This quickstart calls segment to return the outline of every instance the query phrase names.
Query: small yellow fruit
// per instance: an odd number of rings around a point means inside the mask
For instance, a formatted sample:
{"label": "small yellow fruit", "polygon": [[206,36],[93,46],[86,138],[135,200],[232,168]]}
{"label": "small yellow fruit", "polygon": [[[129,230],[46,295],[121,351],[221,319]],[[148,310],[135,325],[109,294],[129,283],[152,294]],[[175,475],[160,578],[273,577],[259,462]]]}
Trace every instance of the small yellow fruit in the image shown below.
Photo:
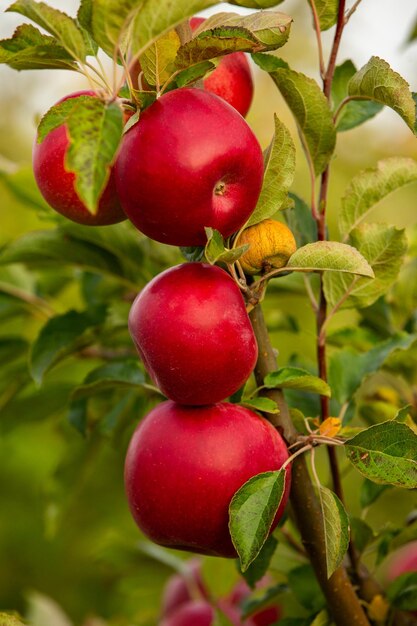
{"label": "small yellow fruit", "polygon": [[296,241],[290,229],[283,223],[270,219],[266,219],[259,223],[244,230],[239,238],[238,245],[250,244],[250,248],[239,260],[243,270],[247,274],[254,275],[273,268],[278,269],[284,267],[287,263],[289,258],[296,250]]}

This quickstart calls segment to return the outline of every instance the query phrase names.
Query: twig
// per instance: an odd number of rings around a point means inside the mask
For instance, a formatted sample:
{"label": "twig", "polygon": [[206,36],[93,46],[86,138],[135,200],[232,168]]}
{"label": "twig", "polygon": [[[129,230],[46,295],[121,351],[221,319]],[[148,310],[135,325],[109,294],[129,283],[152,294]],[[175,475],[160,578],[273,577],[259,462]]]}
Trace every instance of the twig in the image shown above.
{"label": "twig", "polygon": [[319,62],[320,74],[324,81],[325,75],[325,65],[324,61],[321,34],[320,23],[315,2],[315,0],[310,0],[310,4],[311,8],[313,14],[314,28],[316,34],[318,51],[319,58]]}

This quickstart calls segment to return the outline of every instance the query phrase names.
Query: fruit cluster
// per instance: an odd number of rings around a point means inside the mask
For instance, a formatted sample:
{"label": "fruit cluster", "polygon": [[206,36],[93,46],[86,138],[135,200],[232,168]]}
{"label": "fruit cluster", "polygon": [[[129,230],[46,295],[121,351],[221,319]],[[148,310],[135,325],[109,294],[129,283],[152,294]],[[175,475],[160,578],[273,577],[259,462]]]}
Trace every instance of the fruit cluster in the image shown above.
{"label": "fruit cluster", "polygon": [[[139,425],[131,441],[126,460],[125,476],[127,495],[134,519],[145,534],[161,545],[219,556],[236,557],[228,527],[228,506],[235,492],[249,479],[259,473],[279,469],[288,457],[286,444],[270,423],[249,409],[223,401],[236,392],[248,379],[257,361],[257,345],[240,289],[230,275],[220,268],[202,263],[188,263],[167,270],[152,280],[134,301],[129,318],[129,330],[147,371],[169,400],[156,407]],[[89,225],[112,224],[127,217],[143,233],[157,241],[178,246],[197,246],[206,243],[205,226],[214,228],[227,238],[246,224],[258,200],[263,180],[263,156],[258,141],[240,113],[211,90],[221,94],[246,112],[251,100],[252,82],[246,85],[243,98],[235,98],[220,88],[223,71],[226,85],[232,68],[248,69],[245,57],[239,54],[223,60],[204,84],[205,89],[183,88],[168,92],[141,113],[139,121],[131,126],[125,133],[96,215],[92,215],[78,198],[74,186],[74,175],[66,170],[65,160],[69,145],[65,124],[55,128],[34,150],[34,171],[40,190],[51,206],[71,219]],[[281,517],[288,497],[290,480],[288,466],[285,493],[274,520],[273,528]],[[273,250],[267,254],[272,264],[276,261]],[[282,235],[280,230],[275,236],[281,243]],[[259,242],[253,247],[259,256]],[[257,262],[251,257],[247,262],[252,265]],[[287,259],[292,251],[284,250]]]}
{"label": "fruit cluster", "polygon": [[[277,623],[282,613],[281,607],[275,604],[264,607],[253,612],[250,617],[243,619],[243,604],[252,591],[243,579],[237,582],[230,593],[214,602],[210,595],[203,578],[200,560],[194,558],[184,564],[184,573],[172,575],[166,585],[163,593],[161,610],[162,618],[161,626],[212,626],[215,622],[215,610],[212,604],[217,604],[233,626],[271,626]],[[256,587],[260,590],[268,586],[271,581],[266,576],[257,583]]]}

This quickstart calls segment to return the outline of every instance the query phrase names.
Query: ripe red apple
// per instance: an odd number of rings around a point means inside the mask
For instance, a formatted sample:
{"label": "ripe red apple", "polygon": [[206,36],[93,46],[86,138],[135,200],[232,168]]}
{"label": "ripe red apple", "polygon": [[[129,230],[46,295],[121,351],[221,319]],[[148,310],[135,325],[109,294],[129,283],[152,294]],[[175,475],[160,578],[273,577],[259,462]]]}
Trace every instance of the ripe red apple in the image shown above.
{"label": "ripe red apple", "polygon": [[201,600],[195,600],[183,604],[175,611],[164,618],[160,625],[161,626],[212,626],[215,617],[213,608],[208,602]]}
{"label": "ripe red apple", "polygon": [[129,316],[129,330],[135,344],[150,375],[166,396],[182,404],[204,405],[220,401],[236,392],[250,375],[255,365],[257,356],[257,344],[240,290],[230,276],[219,267],[198,263],[187,263],[169,269],[156,276],[139,294],[132,305]]}
{"label": "ripe red apple", "polygon": [[[92,215],[77,195],[74,185],[76,175],[66,169],[65,160],[69,144],[66,125],[61,125],[49,133],[41,143],[35,142],[33,152],[33,168],[36,181],[40,191],[48,204],[59,213],[71,220],[84,225],[109,225],[125,220],[126,216],[123,211],[117,194],[113,170],[100,200],[96,215]],[[82,95],[96,96],[93,91],[81,91],[70,94],[56,103]]]}
{"label": "ripe red apple", "polygon": [[[278,470],[288,458],[288,452],[282,437],[269,422],[250,410],[234,404],[222,403],[201,407],[186,407],[167,400],[155,408],[139,424],[130,442],[125,463],[125,485],[131,513],[140,529],[155,543],[168,547],[224,557],[237,557],[228,528],[228,507],[235,492],[250,478],[262,472]],[[289,495],[290,471],[288,466],[285,492],[273,524],[274,528],[282,516]]]}
{"label": "ripe red apple", "polygon": [[254,134],[243,118],[229,105],[217,96],[197,88],[181,88],[165,94],[143,112],[138,123],[131,127],[124,136],[115,166],[117,190],[125,213],[137,228],[151,238],[164,243],[181,246],[203,245],[206,241],[205,226],[213,227],[227,237],[237,230],[244,224],[255,207],[261,189],[263,177],[263,160],[261,148]]}
{"label": "ripe red apple", "polygon": [[[248,112],[252,101],[254,89],[252,75],[249,63],[244,52],[236,52],[225,56],[221,59],[216,69],[204,79],[203,84],[205,90],[215,94],[222,98],[237,110],[244,118]],[[206,19],[199,17],[195,17],[190,19],[191,30],[196,30]]]}

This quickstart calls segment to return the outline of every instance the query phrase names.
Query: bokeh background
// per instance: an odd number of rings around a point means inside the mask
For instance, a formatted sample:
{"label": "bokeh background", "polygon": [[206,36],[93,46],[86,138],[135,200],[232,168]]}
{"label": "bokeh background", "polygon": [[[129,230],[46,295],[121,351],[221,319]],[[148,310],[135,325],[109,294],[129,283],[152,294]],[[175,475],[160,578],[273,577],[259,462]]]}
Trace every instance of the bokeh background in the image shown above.
{"label": "bokeh background", "polygon": [[[21,358],[3,348],[8,337],[30,342],[45,322],[42,312],[33,313],[30,302],[20,302],[7,286],[13,285],[24,291],[42,290],[42,279],[49,304],[56,313],[83,308],[86,290],[93,289],[93,278],[84,276],[81,288],[75,281],[82,271],[68,268],[64,263],[35,276],[26,265],[14,264],[0,269],[0,610],[17,611],[35,626],[150,626],[157,623],[162,588],[174,565],[163,550],[152,550],[143,540],[129,516],[123,490],[123,461],[128,438],[138,418],[158,399],[149,394],[129,400],[120,391],[117,397],[117,428],[91,429],[85,438],[68,421],[69,392],[100,362],[90,356],[67,360],[47,374],[42,392],[28,381],[23,367],[28,355],[22,349]],[[0,69],[0,247],[32,230],[55,228],[55,224],[43,207],[32,180],[30,162],[36,124],[42,114],[60,97],[87,86],[81,76],[65,71],[16,72],[2,65]],[[340,50],[339,63],[350,57],[359,68],[374,54],[383,58],[410,83],[412,90],[417,92],[417,41],[406,42],[417,19],[416,0],[364,0],[350,21]],[[367,124],[339,135],[330,188],[329,219],[330,236],[338,238],[337,217],[341,194],[354,173],[394,154],[417,158],[417,141],[393,111],[385,110]],[[284,281],[272,290],[265,306],[281,366],[293,361],[314,369],[314,319],[300,283]],[[318,79],[316,45],[307,1],[285,0],[278,9],[295,17],[290,41],[279,53],[292,67]],[[253,65],[256,90],[248,120],[265,148],[273,135],[273,112],[277,113],[297,137],[292,119],[272,82]],[[373,411],[395,412],[403,403],[405,383],[385,371],[367,382],[362,392],[364,409],[359,417],[373,421]],[[412,184],[381,202],[372,218],[405,227],[412,242],[416,236],[417,187]],[[417,495],[390,489],[366,515],[375,527],[397,527],[417,504]],[[180,258],[175,251],[160,246],[150,246],[138,284]],[[224,593],[237,577],[235,563],[205,559],[206,576]],[[308,201],[309,179],[299,142],[294,191]],[[0,1],[0,37],[7,38],[24,19],[14,13],[3,13],[9,2]],[[273,559],[277,579],[299,561],[284,545]],[[346,476],[350,508],[356,516],[360,511],[357,476]],[[93,422],[103,413],[111,424],[110,404],[116,400],[105,395],[96,399],[92,408]],[[71,0],[51,0],[49,4],[75,15],[78,3]],[[355,312],[340,314],[334,327],[357,323]],[[128,304],[123,303],[112,313],[126,319]],[[236,7],[223,3],[203,16],[220,10],[237,11]],[[333,29],[324,34],[325,53],[329,52]],[[120,345],[130,350],[128,334],[121,332]],[[415,288],[413,273],[409,286],[412,307]],[[114,285],[105,284],[102,289],[115,297]],[[396,297],[409,296],[405,287]],[[391,514],[388,523],[385,513],[389,506]]]}

